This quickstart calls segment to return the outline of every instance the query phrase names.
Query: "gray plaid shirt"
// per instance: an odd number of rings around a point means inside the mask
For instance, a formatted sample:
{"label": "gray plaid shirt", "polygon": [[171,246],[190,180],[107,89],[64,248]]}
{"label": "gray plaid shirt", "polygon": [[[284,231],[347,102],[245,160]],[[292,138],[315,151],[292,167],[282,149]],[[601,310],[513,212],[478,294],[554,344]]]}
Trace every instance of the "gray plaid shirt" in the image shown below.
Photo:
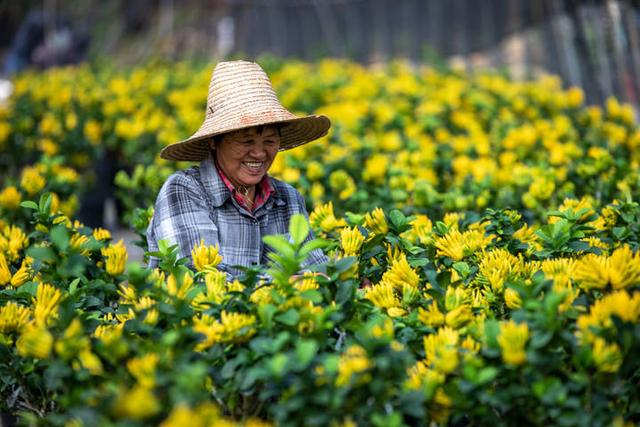
{"label": "gray plaid shirt", "polygon": [[[233,266],[253,266],[267,263],[271,248],[262,242],[262,236],[277,234],[287,235],[290,218],[295,214],[301,213],[308,217],[303,198],[300,193],[288,184],[270,177],[271,184],[275,191],[267,201],[252,213],[239,205],[218,174],[212,156],[210,156],[199,165],[172,174],[163,185],[156,200],[154,215],[147,230],[147,237],[150,252],[158,251],[158,240],[166,239],[172,244],[178,244],[179,257],[188,257],[191,265],[191,249],[203,239],[205,244],[219,246],[219,252],[223,259],[218,268],[235,277],[242,272]],[[321,250],[314,250],[302,267],[325,262],[328,260]],[[149,266],[154,268],[158,263],[158,258],[150,257]],[[314,237],[310,234],[307,241]]]}

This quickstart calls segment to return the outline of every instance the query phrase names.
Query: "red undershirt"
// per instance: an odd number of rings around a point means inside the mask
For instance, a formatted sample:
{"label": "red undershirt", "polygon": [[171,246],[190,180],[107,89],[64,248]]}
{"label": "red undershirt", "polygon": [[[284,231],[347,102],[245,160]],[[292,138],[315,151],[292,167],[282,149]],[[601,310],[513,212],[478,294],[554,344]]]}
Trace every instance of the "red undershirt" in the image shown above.
{"label": "red undershirt", "polygon": [[261,180],[256,186],[256,190],[255,199],[252,207],[248,206],[244,197],[234,186],[219,166],[216,160],[215,164],[217,171],[226,186],[231,192],[234,198],[240,206],[244,207],[247,211],[252,212],[256,210],[265,203],[268,199],[275,191],[270,182],[268,175],[266,173]]}

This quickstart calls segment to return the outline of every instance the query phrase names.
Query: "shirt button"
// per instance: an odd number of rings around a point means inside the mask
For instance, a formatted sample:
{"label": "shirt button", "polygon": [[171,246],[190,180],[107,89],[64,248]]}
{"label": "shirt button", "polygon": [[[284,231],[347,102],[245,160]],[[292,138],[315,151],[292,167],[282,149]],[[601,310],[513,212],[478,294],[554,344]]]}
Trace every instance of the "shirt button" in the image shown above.
{"label": "shirt button", "polygon": [[252,223],[255,224],[259,223],[258,222],[258,220],[254,218],[253,220],[252,218]]}

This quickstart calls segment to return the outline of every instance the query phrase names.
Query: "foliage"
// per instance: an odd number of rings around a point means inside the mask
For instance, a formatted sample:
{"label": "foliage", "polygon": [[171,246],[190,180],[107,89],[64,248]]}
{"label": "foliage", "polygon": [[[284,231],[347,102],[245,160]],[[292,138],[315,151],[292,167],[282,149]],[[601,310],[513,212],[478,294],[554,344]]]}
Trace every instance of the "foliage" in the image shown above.
{"label": "foliage", "polygon": [[[211,424],[346,425],[632,425],[640,419],[640,223],[638,158],[640,137],[631,108],[611,98],[605,108],[583,106],[582,92],[575,87],[564,91],[555,77],[517,83],[493,72],[472,76],[453,70],[410,67],[398,61],[379,68],[365,68],[347,61],[328,60],[313,64],[269,60],[269,73],[284,104],[298,113],[326,113],[334,124],[327,138],[278,155],[271,172],[300,189],[315,207],[308,219],[317,239],[302,246],[310,228],[299,216],[290,222],[290,240],[270,235],[264,242],[274,248],[271,265],[246,268],[243,280],[229,281],[215,266],[222,261],[215,247],[195,246],[193,272],[166,241],[158,246],[159,269],[151,270],[128,260],[127,249],[104,229],[91,229],[73,219],[79,194],[91,187],[92,166],[110,152],[131,172],[119,171],[116,181],[127,216],[146,248],[144,231],[153,213],[152,200],[167,176],[182,165],[157,159],[158,148],[188,136],[201,123],[210,68],[188,64],[150,64],[131,70],[86,66],[19,75],[15,93],[0,115],[0,229],[0,411],[18,415],[26,425],[207,425]],[[312,271],[298,271],[308,251],[321,246],[331,260]]]}
{"label": "foliage", "polygon": [[[393,206],[407,213],[422,212],[436,219],[450,211],[510,208],[521,210],[528,220],[541,220],[546,210],[558,207],[565,198],[589,197],[598,207],[614,199],[638,198],[640,185],[639,162],[640,132],[635,123],[632,107],[609,98],[605,108],[583,105],[584,94],[578,87],[563,90],[558,78],[546,75],[534,81],[518,82],[492,71],[470,76],[460,71],[410,65],[399,61],[377,68],[367,68],[348,61],[329,59],[314,63],[284,62],[265,57],[264,64],[284,105],[299,114],[317,113],[329,116],[333,125],[328,137],[278,155],[270,173],[299,188],[312,206],[333,201],[337,212],[365,212],[380,206]],[[17,77],[15,93],[5,107],[0,107],[0,166],[16,177],[22,166],[38,161],[41,157],[63,156],[66,164],[82,173],[81,187],[91,186],[92,165],[110,152],[123,170],[118,173],[119,196],[131,218],[134,208],[151,205],[165,177],[173,171],[186,165],[160,160],[157,155],[162,146],[184,139],[198,128],[202,121],[211,68],[197,63],[151,63],[129,70],[119,70],[106,65],[56,69],[40,73],[27,73]]]}
{"label": "foliage", "polygon": [[314,272],[295,275],[306,253],[320,242],[302,244],[309,230],[302,216],[291,221],[291,242],[274,236],[264,240],[275,248],[268,272],[272,280],[248,270],[245,280],[230,282],[215,267],[221,260],[214,248],[199,248],[197,271],[190,271],[176,256],[175,247],[160,246],[161,268],[153,271],[131,262],[125,270],[126,249],[112,242],[106,230],[92,230],[50,210],[51,196],[45,193],[39,203],[23,202],[24,208],[32,211],[31,221],[17,232],[5,227],[0,263],[0,376],[4,410],[20,413],[24,420],[60,425],[129,425],[198,423],[224,419],[242,424],[323,425],[352,422],[359,425],[468,424],[549,424],[579,425],[637,420],[640,401],[637,384],[640,367],[636,354],[640,349],[640,260],[638,231],[629,229],[628,219],[640,213],[638,204],[615,202],[599,210],[569,200],[534,232],[516,211],[490,211],[480,218],[451,213],[434,225],[427,216],[407,217],[397,210],[337,219],[328,205],[314,210],[310,220],[322,238],[331,261]]}

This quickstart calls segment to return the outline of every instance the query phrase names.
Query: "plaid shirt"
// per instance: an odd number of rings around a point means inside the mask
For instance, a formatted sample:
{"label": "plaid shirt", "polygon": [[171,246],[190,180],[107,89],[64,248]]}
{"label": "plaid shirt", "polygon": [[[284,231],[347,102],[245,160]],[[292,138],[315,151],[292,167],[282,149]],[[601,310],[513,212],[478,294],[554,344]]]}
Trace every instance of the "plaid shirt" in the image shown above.
{"label": "plaid shirt", "polygon": [[[219,246],[219,252],[223,259],[218,268],[229,273],[232,277],[240,275],[241,271],[233,266],[252,266],[266,264],[271,248],[262,242],[262,236],[277,234],[287,235],[290,218],[295,214],[301,213],[308,217],[303,197],[290,185],[270,177],[271,185],[274,191],[265,203],[252,212],[239,205],[217,172],[213,158],[210,154],[200,165],[172,174],[163,185],[156,200],[154,215],[147,230],[149,251],[154,252],[158,250],[158,240],[165,239],[172,244],[178,244],[179,257],[189,257],[189,265],[192,266],[191,249],[203,240],[206,245]],[[322,250],[314,250],[304,264],[303,268],[328,261]],[[155,267],[158,263],[158,258],[150,257],[148,266]],[[306,241],[313,239],[311,232]]]}

